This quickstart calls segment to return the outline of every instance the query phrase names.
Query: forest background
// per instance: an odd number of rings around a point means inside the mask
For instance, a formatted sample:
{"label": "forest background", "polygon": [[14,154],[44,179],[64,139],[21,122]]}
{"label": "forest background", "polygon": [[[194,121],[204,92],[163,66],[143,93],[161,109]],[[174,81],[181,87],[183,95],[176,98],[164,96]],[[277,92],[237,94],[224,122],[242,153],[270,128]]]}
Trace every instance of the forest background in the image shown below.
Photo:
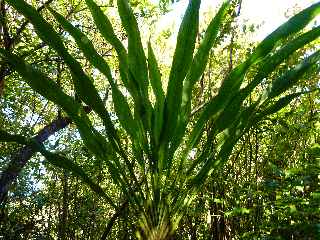
{"label": "forest background", "polygon": [[[316,239],[320,237],[320,130],[319,65],[320,27],[315,18],[320,12],[320,3],[315,3],[262,43],[254,35],[264,26],[257,22],[244,21],[241,17],[243,9],[242,1],[218,1],[216,8],[201,10],[199,28],[197,22],[199,0],[190,1],[179,31],[177,25],[159,27],[158,23],[176,5],[170,1],[130,1],[130,9],[125,1],[99,1],[55,0],[39,1],[1,0],[0,133],[0,239],[267,239]],[[288,19],[303,10],[297,6],[285,13]],[[104,23],[110,21],[112,30]],[[76,79],[82,79],[79,85]]]}

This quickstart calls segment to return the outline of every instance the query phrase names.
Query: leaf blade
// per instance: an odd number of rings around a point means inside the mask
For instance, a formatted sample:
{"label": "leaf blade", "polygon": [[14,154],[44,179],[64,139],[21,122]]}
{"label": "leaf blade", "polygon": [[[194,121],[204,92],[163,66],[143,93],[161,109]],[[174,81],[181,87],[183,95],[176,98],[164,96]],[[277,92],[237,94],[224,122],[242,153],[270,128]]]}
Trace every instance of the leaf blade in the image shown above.
{"label": "leaf blade", "polygon": [[98,54],[94,47],[92,43],[85,34],[75,27],[69,22],[61,15],[49,7],[50,12],[53,14],[55,18],[62,26],[75,40],[79,48],[84,54],[88,61],[102,73],[106,76],[111,86],[114,107],[121,125],[123,126],[126,131],[131,137],[133,139],[137,139],[137,125],[135,121],[132,116],[130,108],[126,99],[116,84],[112,76],[111,70],[108,64],[103,57]]}
{"label": "leaf blade", "polygon": [[163,138],[167,141],[171,139],[174,134],[178,119],[178,113],[181,107],[183,82],[190,68],[192,61],[194,49],[195,48],[196,36],[198,32],[199,16],[200,0],[190,0],[185,14],[179,30],[176,47],[173,58],[172,63],[172,67],[170,71],[169,80],[166,96],[165,111],[165,121],[167,126],[164,130]]}

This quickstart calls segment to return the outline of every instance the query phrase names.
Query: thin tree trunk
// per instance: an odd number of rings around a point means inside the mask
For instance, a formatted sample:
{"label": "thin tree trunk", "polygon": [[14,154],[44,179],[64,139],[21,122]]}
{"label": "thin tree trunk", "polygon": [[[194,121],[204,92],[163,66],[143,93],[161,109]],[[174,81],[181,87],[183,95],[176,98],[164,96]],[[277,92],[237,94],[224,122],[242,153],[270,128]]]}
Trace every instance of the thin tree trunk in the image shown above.
{"label": "thin tree trunk", "polygon": [[68,197],[69,193],[68,186],[68,178],[67,173],[65,170],[63,174],[61,181],[62,180],[63,193],[62,200],[62,205],[60,221],[60,234],[61,240],[63,240],[67,239],[67,235],[66,237],[67,232],[66,230],[68,214]]}
{"label": "thin tree trunk", "polygon": [[[9,163],[7,167],[0,175],[0,205],[4,202],[8,191],[11,185],[17,178],[23,168],[31,158],[37,151],[33,149],[31,145],[26,145],[20,149],[10,157]],[[48,139],[52,135],[69,125],[73,121],[68,117],[62,117],[64,118],[59,118],[55,120],[48,125],[41,129],[33,139],[38,143],[42,143]],[[85,112],[89,113],[91,111],[91,107],[84,107]]]}

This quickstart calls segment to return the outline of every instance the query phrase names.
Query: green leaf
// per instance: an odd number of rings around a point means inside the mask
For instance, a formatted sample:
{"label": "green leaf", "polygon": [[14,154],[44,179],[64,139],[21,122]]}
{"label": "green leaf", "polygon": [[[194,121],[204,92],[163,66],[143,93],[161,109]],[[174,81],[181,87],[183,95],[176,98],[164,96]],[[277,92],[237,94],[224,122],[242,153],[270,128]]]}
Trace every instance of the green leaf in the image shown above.
{"label": "green leaf", "polygon": [[270,56],[266,57],[261,63],[259,67],[256,75],[252,81],[243,89],[241,91],[245,93],[244,97],[248,96],[253,89],[265,78],[281,63],[286,59],[294,52],[300,48],[311,42],[316,39],[320,36],[320,25],[307,32],[299,36],[293,40],[288,43],[280,49]]}
{"label": "green leaf", "polygon": [[74,84],[80,97],[82,98],[85,103],[91,106],[98,105],[99,107],[94,108],[99,108],[99,112],[104,111],[100,108],[104,108],[102,102],[98,95],[98,94],[91,81],[85,74],[82,69],[79,63],[69,54],[62,41],[59,35],[55,32],[53,28],[49,23],[44,20],[42,16],[38,13],[36,9],[22,0],[6,0],[9,4],[26,17],[33,25],[39,37],[51,47],[64,59],[66,63],[69,67],[73,74]]}
{"label": "green leaf", "polygon": [[[202,136],[203,129],[206,123],[209,119],[216,118],[223,112],[223,109],[227,107],[232,98],[238,94],[239,88],[244,78],[246,73],[252,65],[260,61],[271,52],[280,40],[287,37],[292,34],[297,32],[307,25],[313,18],[319,14],[320,10],[320,3],[317,3],[302,11],[290,19],[265,38],[257,47],[250,57],[246,61],[235,68],[223,82],[220,88],[218,95],[211,100],[204,108],[191,134],[189,142],[187,146],[187,152],[194,147]],[[285,48],[286,51],[290,51],[291,54],[296,46],[290,46],[291,50],[289,47]],[[247,96],[254,89],[247,89],[248,91],[243,96]],[[311,36],[307,36],[307,38],[314,38],[317,33],[313,32]],[[304,39],[301,41],[307,43],[308,39]],[[238,105],[243,101],[244,100],[238,101]],[[279,63],[273,65],[275,68]],[[298,45],[302,43],[295,42]],[[284,50],[278,51],[283,53]],[[271,72],[272,69],[268,70]]]}
{"label": "green leaf", "polygon": [[98,184],[94,183],[91,179],[83,170],[80,166],[63,156],[58,154],[47,151],[42,144],[40,144],[34,140],[30,140],[23,136],[19,135],[14,135],[7,132],[3,130],[0,130],[0,141],[11,142],[11,141],[26,145],[26,144],[30,145],[44,156],[49,163],[70,172],[81,179],[85,183],[95,192],[99,195],[105,198],[112,207],[116,208],[116,204],[113,201],[102,189]]}
{"label": "green leaf", "polygon": [[231,153],[236,144],[239,140],[253,125],[251,121],[252,117],[256,111],[258,103],[254,103],[249,106],[245,108],[241,108],[239,116],[235,116],[235,120],[228,128],[224,129],[221,133],[217,135],[217,145],[215,151],[217,152],[216,157],[208,154],[209,157],[206,160],[206,161],[199,171],[194,177],[190,179],[192,184],[196,186],[203,184],[207,177],[211,174],[213,170],[218,168],[224,164],[228,160]]}
{"label": "green leaf", "polygon": [[66,31],[74,38],[79,48],[84,54],[87,59],[95,67],[102,73],[106,76],[110,84],[113,84],[114,82],[109,65],[107,63],[96,51],[92,43],[85,34],[81,32],[81,30],[76,27],[75,27],[66,19],[60,14],[52,9],[53,8],[48,7],[48,8],[53,15],[57,21],[63,28]]}
{"label": "green leaf", "polygon": [[285,23],[279,27],[262,41],[248,59],[233,70],[229,76],[224,80],[221,86],[219,93],[223,95],[229,95],[233,93],[238,90],[244,78],[245,74],[252,65],[260,61],[272,51],[274,47],[278,44],[280,40],[285,38],[301,30],[313,19],[320,13],[320,3],[316,3],[305,9],[291,18]]}
{"label": "green leaf", "polygon": [[[5,50],[0,48],[0,53],[8,62],[23,78],[31,87],[34,90],[49,100],[61,107],[70,117],[76,125],[84,142],[90,151],[94,153],[98,159],[109,159],[110,155],[114,157],[112,159],[118,168],[113,167],[109,163],[110,171],[117,180],[120,181],[118,176],[122,175],[125,182],[124,186],[127,188],[128,181],[125,171],[121,165],[117,156],[114,156],[113,149],[111,149],[102,135],[93,128],[87,115],[80,104],[76,102],[73,98],[64,93],[60,87],[52,80],[39,71],[24,62],[24,60],[13,54]],[[124,157],[125,161],[132,177],[134,176],[133,169],[125,154]]]}
{"label": "green leaf", "polygon": [[192,91],[194,84],[199,80],[205,69],[208,59],[210,51],[215,42],[222,23],[224,20],[227,12],[230,6],[230,1],[225,1],[220,8],[215,16],[211,21],[207,29],[203,39],[199,46],[199,47],[194,57],[189,71],[187,76],[184,81],[183,88],[182,102],[181,104],[182,114],[190,114],[186,110],[191,108],[185,105],[190,104]]}
{"label": "green leaf", "polygon": [[78,46],[84,54],[88,61],[102,73],[106,76],[111,86],[114,106],[120,123],[128,133],[132,139],[137,139],[137,125],[132,116],[131,111],[126,99],[116,85],[112,76],[110,68],[108,64],[96,51],[92,43],[85,34],[82,33],[79,29],[75,27],[69,22],[61,15],[53,10],[54,9],[49,8],[49,9],[55,18],[70,35],[75,39]]}
{"label": "green leaf", "polygon": [[[79,62],[74,59],[68,52],[58,34],[54,30],[52,26],[44,20],[42,16],[31,6],[22,0],[7,0],[8,3],[30,20],[40,38],[56,51],[64,60],[71,71],[73,81],[76,91],[82,100],[92,108],[101,118],[106,128],[109,139],[113,147],[120,155],[124,160],[131,176],[138,185],[138,182],[134,173],[133,167],[122,148],[119,137],[108,113],[105,108],[103,103],[98,93],[91,80],[84,72]],[[107,153],[106,144],[101,144],[101,141],[104,139],[96,130],[92,129],[98,139],[98,143],[91,144],[90,150],[93,150],[96,144],[95,148],[102,148],[101,152],[105,154]],[[119,163],[118,166],[118,170],[121,171],[123,177],[126,178],[125,174]],[[86,139],[87,143],[91,139]],[[73,106],[70,104],[69,108]]]}
{"label": "green leaf", "polygon": [[[228,159],[234,147],[240,138],[242,136],[254,125],[265,118],[267,116],[277,112],[286,106],[295,98],[306,92],[301,92],[299,93],[291,94],[280,99],[275,103],[261,111],[257,113],[257,108],[259,104],[259,100],[248,107],[239,109],[239,117],[234,116],[234,120],[232,124],[221,133],[218,136],[218,141],[216,149],[218,153],[215,159],[212,156],[208,157],[205,163],[201,168],[197,175],[193,178],[191,180],[193,184],[198,185],[202,184],[204,182],[208,175],[210,175],[212,171],[225,163]],[[196,164],[191,167],[195,168]],[[198,165],[201,161],[197,161]],[[191,168],[187,171],[190,172]]]}
{"label": "green leaf", "polygon": [[237,117],[240,113],[241,105],[243,97],[242,94],[238,94],[230,100],[230,102],[224,109],[214,122],[214,125],[217,133],[218,133],[229,127],[236,119]]}
{"label": "green leaf", "polygon": [[194,148],[200,139],[202,135],[203,129],[207,121],[215,116],[218,116],[220,112],[221,113],[223,109],[227,104],[227,102],[225,98],[221,95],[216,95],[213,99],[208,102],[204,107],[204,110],[202,110],[201,114],[192,130],[191,135],[190,135],[186,149],[187,149],[186,152],[188,152],[193,148]]}
{"label": "green leaf", "polygon": [[[279,94],[293,86],[302,76],[305,72],[309,70],[319,59],[319,53],[313,53],[310,57],[306,58],[303,62],[294,68],[288,71],[279,78],[275,80],[272,84],[271,90],[267,93],[265,95],[268,95],[268,98],[272,98],[279,95]],[[320,35],[320,29],[316,29],[316,31],[309,32],[291,43],[288,44],[274,55],[266,60],[258,75],[253,81],[254,82],[259,79],[261,80],[274,70],[276,66],[280,64],[292,51],[297,49],[305,44],[310,41],[310,38],[315,40],[315,37]],[[230,102],[224,110],[217,119],[215,123],[218,132],[225,129],[233,122],[235,118],[239,113],[240,108],[243,101],[252,90],[253,90],[251,85],[249,88],[245,88],[240,90],[238,94],[230,100]],[[266,96],[263,96],[261,100],[262,102]]]}
{"label": "green leaf", "polygon": [[[215,16],[211,21],[207,29],[203,39],[194,57],[189,71],[183,83],[182,96],[181,109],[179,115],[179,120],[175,136],[171,145],[170,151],[173,153],[179,145],[184,135],[186,127],[188,122],[189,116],[191,109],[191,102],[192,90],[197,81],[199,80],[205,69],[210,51],[215,42],[219,30],[228,10],[230,6],[230,1],[225,1],[220,8]],[[181,159],[184,161],[184,158]],[[183,165],[183,162],[180,164]]]}
{"label": "green leaf", "polygon": [[152,124],[155,143],[157,146],[159,143],[160,135],[162,127],[163,121],[163,113],[164,101],[165,97],[164,92],[162,88],[161,75],[156,58],[152,49],[151,43],[149,41],[148,46],[148,62],[149,74],[150,80],[154,94],[156,98],[156,101],[154,109],[153,126]]}
{"label": "green leaf", "polygon": [[110,21],[97,4],[92,0],[86,0],[86,3],[91,13],[96,26],[105,40],[111,44],[115,49],[118,55],[121,78],[124,84],[131,94],[133,96],[137,96],[137,90],[135,84],[129,81],[128,64],[128,59],[127,52],[125,48],[114,32],[112,25]]}
{"label": "green leaf", "polygon": [[266,107],[258,113],[257,114],[254,119],[254,122],[257,122],[264,119],[266,116],[271,115],[279,111],[288,105],[294,99],[306,93],[307,92],[300,92],[296,93],[290,94],[289,95],[282,97],[274,103],[267,107]]}
{"label": "green leaf", "polygon": [[129,4],[128,0],[117,0],[118,7],[118,11],[122,22],[122,24],[126,31],[128,36],[128,60],[129,68],[133,76],[137,81],[139,90],[141,91],[141,96],[148,96],[148,87],[149,83],[148,78],[148,72],[147,63],[145,55],[141,41],[138,25],[132,10]]}
{"label": "green leaf", "polygon": [[312,67],[317,64],[319,64],[320,58],[320,50],[316,51],[316,52],[304,59],[304,61],[293,68],[293,69],[289,70],[282,75],[273,82],[271,87],[269,91],[268,92],[268,98],[273,98],[279,95],[290,88],[291,87]]}
{"label": "green leaf", "polygon": [[68,52],[63,43],[58,33],[56,33],[52,26],[47,22],[43,18],[37,11],[36,9],[22,0],[5,0],[19,12],[23,14],[33,25],[39,37],[51,47],[63,58],[65,62],[68,66],[71,71],[73,81],[76,91],[81,99],[88,105],[100,116],[103,121],[107,131],[110,141],[114,143],[113,145],[117,151],[121,152],[121,148],[119,144],[120,141],[118,137],[115,129],[108,113],[105,108],[103,103],[98,93],[91,80],[84,72],[79,62],[72,57]]}
{"label": "green leaf", "polygon": [[96,183],[89,177],[81,167],[72,161],[62,155],[50,152],[44,149],[39,149],[39,150],[44,157],[45,157],[47,161],[53,165],[63,169],[70,172],[75,176],[78,177],[85,183],[96,193],[100,196],[106,199],[106,201],[114,208],[118,207],[116,205],[109,195]]}
{"label": "green leaf", "polygon": [[52,80],[50,79],[41,72],[35,69],[31,66],[25,63],[23,59],[5,50],[0,48],[0,55],[5,58],[12,67],[19,73],[32,89],[59,106],[67,113],[77,126],[82,138],[89,149],[99,157],[103,156],[106,152],[103,144],[98,144],[100,140],[99,136],[92,126],[86,114],[83,110],[82,106],[78,103],[71,97],[63,92],[61,88]]}
{"label": "green leaf", "polygon": [[111,85],[112,90],[112,94],[114,106],[116,112],[119,120],[121,124],[129,135],[131,136],[132,140],[138,140],[139,138],[139,130],[137,122],[135,120],[132,115],[131,110],[128,103],[126,99],[122,93],[118,88],[116,85]]}
{"label": "green leaf", "polygon": [[165,109],[165,123],[166,127],[164,130],[164,140],[169,141],[175,134],[176,127],[181,105],[183,84],[184,79],[190,68],[192,61],[196,38],[198,31],[199,16],[200,0],[190,0],[185,14],[181,25],[179,31],[177,39],[177,43],[172,63],[167,91]]}
{"label": "green leaf", "polygon": [[129,4],[128,0],[117,0],[118,7],[118,11],[121,19],[122,24],[126,31],[128,38],[128,58],[129,78],[130,82],[132,82],[136,84],[138,91],[138,96],[133,96],[135,104],[135,109],[137,118],[141,120],[143,126],[146,131],[151,131],[152,106],[149,100],[148,87],[149,86],[148,73],[147,61],[141,41],[138,25],[132,10]]}
{"label": "green leaf", "polygon": [[148,66],[150,79],[153,91],[157,101],[160,102],[162,102],[165,96],[162,88],[161,75],[156,58],[154,53],[150,42],[148,42]]}

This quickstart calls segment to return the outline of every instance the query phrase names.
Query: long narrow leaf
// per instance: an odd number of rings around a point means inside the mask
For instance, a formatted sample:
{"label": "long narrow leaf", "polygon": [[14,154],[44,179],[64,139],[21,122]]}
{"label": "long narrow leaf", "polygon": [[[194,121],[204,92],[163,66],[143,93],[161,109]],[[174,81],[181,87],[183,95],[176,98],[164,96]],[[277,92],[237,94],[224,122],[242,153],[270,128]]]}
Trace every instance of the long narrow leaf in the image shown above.
{"label": "long narrow leaf", "polygon": [[105,198],[112,207],[116,208],[116,205],[108,194],[105,193],[102,188],[91,179],[84,171],[81,167],[72,161],[67,158],[63,156],[46,150],[43,145],[38,143],[23,136],[19,135],[14,135],[7,132],[3,130],[0,130],[0,141],[7,142],[16,142],[22,144],[30,144],[35,149],[43,155],[49,163],[53,165],[63,169],[69,172],[78,177],[86,184],[96,193],[100,196]]}
{"label": "long narrow leaf", "polygon": [[[179,145],[183,136],[185,132],[191,109],[191,100],[192,90],[195,84],[200,78],[204,71],[207,63],[210,51],[216,39],[219,30],[228,10],[230,6],[230,1],[225,1],[220,8],[215,16],[211,21],[206,31],[204,38],[201,43],[193,59],[192,64],[183,84],[182,96],[181,109],[179,115],[179,121],[175,135],[174,141],[171,146],[170,151],[172,156],[173,153]],[[184,158],[181,159],[184,161]]]}
{"label": "long narrow leaf", "polygon": [[148,84],[149,86],[148,77],[148,71],[146,58],[141,41],[138,25],[132,10],[129,4],[128,0],[117,0],[119,14],[122,22],[122,24],[126,31],[128,36],[128,62],[130,70],[134,77],[137,81],[142,94],[148,96]]}
{"label": "long narrow leaf", "polygon": [[[319,14],[320,10],[320,3],[317,3],[302,11],[290,19],[263,40],[258,46],[252,55],[243,63],[236,67],[224,81],[219,91],[218,95],[207,104],[204,109],[192,132],[189,143],[187,147],[190,151],[199,140],[202,134],[203,128],[206,122],[214,116],[218,116],[228,105],[232,97],[236,95],[247,71],[249,70],[250,66],[262,60],[276,45],[280,40],[292,34],[297,32],[307,25],[313,18]],[[311,36],[306,37],[311,39],[314,38],[317,33],[313,32]],[[284,50],[290,50],[292,54],[294,47],[290,46]],[[305,39],[301,41],[306,43],[309,41]],[[298,45],[301,43],[294,43]],[[279,64],[278,62],[274,67]]]}
{"label": "long narrow leaf", "polygon": [[131,114],[131,111],[126,99],[116,85],[112,76],[110,68],[108,64],[96,51],[92,43],[85,34],[75,27],[61,15],[53,10],[54,9],[49,8],[51,12],[54,16],[57,21],[62,25],[65,30],[69,32],[71,36],[75,39],[78,46],[84,54],[88,61],[102,73],[106,76],[111,86],[114,106],[118,117],[121,124],[128,133],[133,139],[137,139],[137,135],[136,131],[138,130],[137,126]]}
{"label": "long narrow leaf", "polygon": [[118,55],[120,72],[123,83],[132,95],[135,96],[137,95],[137,90],[135,84],[129,82],[128,65],[128,59],[127,52],[125,48],[114,32],[112,25],[110,21],[97,4],[92,0],[85,0],[86,3],[92,15],[94,22],[104,39],[112,45],[115,49]]}
{"label": "long narrow leaf", "polygon": [[252,81],[241,91],[245,93],[244,97],[248,96],[251,91],[265,78],[281,63],[290,56],[293,52],[320,37],[320,25],[307,32],[299,36],[293,40],[288,43],[280,49],[273,54],[262,61],[259,67],[256,75]]}
{"label": "long narrow leaf", "polygon": [[182,96],[183,82],[190,68],[192,61],[196,38],[198,32],[199,16],[200,0],[190,0],[188,6],[178,33],[177,42],[170,73],[168,86],[167,90],[166,101],[165,109],[166,127],[163,131],[163,138],[169,140],[174,136],[176,128],[178,115],[181,106]]}
{"label": "long narrow leaf", "polygon": [[246,108],[242,108],[240,113],[236,119],[229,128],[226,129],[218,135],[218,145],[215,150],[218,151],[217,155],[214,157],[209,157],[199,171],[194,177],[190,179],[191,183],[197,186],[201,185],[206,179],[213,171],[215,169],[219,166],[223,165],[228,159],[233,149],[240,138],[242,136],[251,128],[250,121],[252,117],[256,111],[257,103],[253,103],[253,104]]}
{"label": "long narrow leaf", "polygon": [[[316,64],[320,59],[320,50],[308,57],[301,63],[286,72],[281,76],[275,80],[272,84],[271,88],[264,94],[260,100],[260,104],[261,104],[268,99],[273,98],[277,96],[294,85],[303,75],[306,72]],[[235,122],[236,117],[239,113],[242,103],[248,93],[248,89],[246,87],[238,93],[231,101],[215,122],[216,128],[218,132],[223,130],[227,128],[234,120]],[[284,49],[286,49],[293,45],[288,44]],[[283,59],[283,55],[282,57],[278,56],[279,52],[275,55]],[[273,58],[278,64],[280,61]],[[282,48],[279,53],[284,53]],[[273,65],[271,61],[269,65]],[[297,39],[301,41],[301,38]]]}
{"label": "long narrow leaf", "polygon": [[129,0],[118,0],[117,3],[118,7],[118,11],[121,19],[122,24],[127,34],[128,38],[128,56],[129,78],[130,82],[136,83],[139,92],[138,97],[134,97],[136,115],[138,119],[142,121],[143,126],[146,131],[151,131],[152,106],[149,100],[148,86],[149,86],[148,74],[147,61],[144,51],[137,22],[132,10],[129,4]]}
{"label": "long narrow leaf", "polygon": [[153,91],[157,101],[160,102],[165,98],[164,92],[162,88],[161,75],[157,61],[150,42],[148,42],[148,64],[150,80],[152,87]]}
{"label": "long narrow leaf", "polygon": [[303,75],[305,73],[316,64],[319,64],[320,60],[320,50],[319,50],[314,53],[308,57],[301,63],[292,69],[289,70],[282,75],[273,82],[271,87],[269,91],[268,92],[268,96],[269,98],[273,98],[277,96],[288,89],[296,83]]}
{"label": "long narrow leaf", "polygon": [[208,59],[210,51],[216,39],[218,33],[220,29],[222,23],[230,6],[230,1],[225,1],[220,8],[215,16],[211,21],[207,29],[203,39],[193,59],[192,64],[183,85],[183,91],[182,100],[181,104],[182,114],[186,114],[186,105],[190,103],[191,95],[192,90],[195,83],[199,80],[205,69]]}
{"label": "long narrow leaf", "polygon": [[[103,122],[107,131],[108,137],[114,148],[124,160],[131,176],[135,181],[137,186],[139,184],[134,173],[133,167],[123,149],[120,142],[120,139],[108,113],[105,108],[103,103],[98,93],[91,80],[84,72],[79,62],[72,57],[68,52],[59,36],[50,24],[46,22],[40,14],[33,7],[22,0],[7,0],[8,3],[30,20],[39,36],[44,41],[58,53],[65,61],[71,71],[74,85],[77,92],[81,99],[87,104],[99,115]],[[122,172],[122,176],[126,179],[125,173],[121,169],[120,164],[118,169]],[[98,144],[99,147],[105,147],[105,145]]]}
{"label": "long narrow leaf", "polygon": [[[97,158],[106,159],[110,156],[114,155],[112,149],[110,149],[104,137],[92,127],[91,123],[87,115],[83,110],[82,106],[71,97],[65,94],[57,84],[42,73],[24,62],[24,60],[13,54],[5,50],[0,48],[0,53],[34,90],[49,100],[55,103],[63,109],[70,117],[76,125],[84,142],[90,151],[91,151],[95,154]],[[112,158],[125,182],[124,187],[129,183],[126,174],[116,156]],[[127,159],[125,158],[130,174],[133,175],[133,170]],[[116,173],[110,169],[112,176],[113,174],[119,183],[122,180],[114,174]],[[112,162],[108,164],[111,166]]]}
{"label": "long narrow leaf", "polygon": [[98,143],[98,137],[95,132],[86,114],[83,110],[81,105],[78,103],[71,97],[64,93],[60,87],[52,80],[47,77],[39,71],[35,69],[31,66],[25,63],[24,60],[13,54],[5,50],[0,48],[0,53],[8,62],[23,78],[31,87],[34,90],[49,100],[55,103],[63,109],[67,113],[77,126],[84,141],[88,148],[99,157],[102,157],[105,153],[105,149],[101,148],[103,145]]}
{"label": "long narrow leaf", "polygon": [[72,57],[68,52],[63,43],[58,33],[56,33],[52,26],[47,22],[43,18],[33,7],[22,0],[6,0],[11,6],[28,18],[33,25],[36,31],[40,38],[56,51],[64,60],[70,69],[71,70],[73,82],[76,90],[81,99],[95,111],[102,119],[104,123],[108,133],[109,137],[112,142],[118,143],[118,145],[114,144],[114,147],[120,152],[119,139],[117,136],[116,131],[108,113],[105,109],[104,105],[98,93],[91,80],[84,72],[79,62]]}
{"label": "long narrow leaf", "polygon": [[81,167],[74,162],[63,156],[58,154],[47,151],[45,149],[41,149],[40,151],[41,153],[46,159],[49,163],[72,173],[74,176],[78,177],[86,184],[96,193],[100,196],[106,199],[109,204],[116,209],[116,205],[110,196],[96,183],[89,177]]}
{"label": "long narrow leaf", "polygon": [[267,116],[275,113],[287,106],[292,100],[298,97],[303,94],[305,94],[305,92],[298,92],[300,93],[295,93],[282,97],[273,104],[269,106],[262,110],[258,113],[257,114],[254,119],[254,122],[257,122],[263,119]]}
{"label": "long narrow leaf", "polygon": [[163,111],[164,101],[165,97],[163,89],[162,90],[161,74],[159,70],[158,64],[155,56],[150,41],[148,44],[148,62],[149,74],[150,80],[154,94],[156,98],[156,101],[154,109],[153,128],[155,143],[157,146],[159,143],[160,135],[162,127],[163,121]]}
{"label": "long narrow leaf", "polygon": [[313,19],[320,13],[320,3],[316,3],[305,9],[291,18],[285,23],[279,27],[262,41],[251,55],[244,63],[239,65],[223,82],[220,89],[220,94],[225,95],[229,95],[238,90],[244,78],[245,73],[248,71],[249,67],[261,60],[270,53],[280,40],[285,38],[301,30]]}

